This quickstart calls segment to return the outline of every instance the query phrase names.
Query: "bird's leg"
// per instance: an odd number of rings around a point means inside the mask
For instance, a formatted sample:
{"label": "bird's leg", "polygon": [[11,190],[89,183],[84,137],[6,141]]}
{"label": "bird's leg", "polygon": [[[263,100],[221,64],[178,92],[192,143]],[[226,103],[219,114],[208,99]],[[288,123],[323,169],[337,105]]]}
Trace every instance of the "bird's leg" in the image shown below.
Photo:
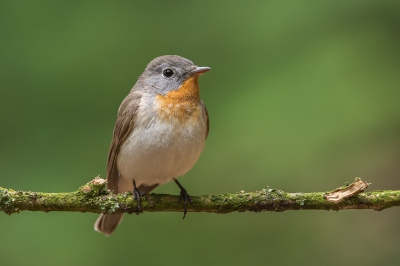
{"label": "bird's leg", "polygon": [[173,178],[174,181],[178,186],[181,190],[177,205],[178,204],[179,204],[181,200],[183,200],[184,206],[184,215],[182,219],[184,219],[186,215],[187,211],[187,207],[188,201],[194,208],[192,200],[190,196],[187,192],[185,188],[181,185],[177,179]]}
{"label": "bird's leg", "polygon": [[143,213],[141,203],[140,193],[137,187],[136,188],[136,184],[134,180],[133,183],[133,187],[134,185],[133,194],[134,200],[137,201],[137,214],[141,213],[142,211]]}

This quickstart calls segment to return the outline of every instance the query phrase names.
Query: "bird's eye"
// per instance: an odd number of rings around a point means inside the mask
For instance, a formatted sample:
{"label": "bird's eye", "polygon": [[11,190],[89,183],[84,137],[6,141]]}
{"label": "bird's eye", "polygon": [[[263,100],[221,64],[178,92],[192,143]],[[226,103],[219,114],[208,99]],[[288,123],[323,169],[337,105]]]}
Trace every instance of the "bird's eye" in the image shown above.
{"label": "bird's eye", "polygon": [[165,69],[163,72],[164,77],[165,77],[169,78],[173,76],[174,74],[173,70],[169,69]]}

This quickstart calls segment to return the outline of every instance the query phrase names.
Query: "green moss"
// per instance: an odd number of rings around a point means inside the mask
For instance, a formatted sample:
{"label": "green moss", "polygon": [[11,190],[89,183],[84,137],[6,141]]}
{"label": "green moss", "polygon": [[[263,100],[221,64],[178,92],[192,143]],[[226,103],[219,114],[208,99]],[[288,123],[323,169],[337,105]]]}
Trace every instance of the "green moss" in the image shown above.
{"label": "green moss", "polygon": [[[288,193],[270,188],[266,188],[253,192],[240,192],[232,194],[192,196],[194,207],[188,206],[188,211],[196,211],[224,213],[250,211],[258,212],[263,211],[277,211],[311,209],[319,210],[360,209],[370,209],[381,210],[394,206],[400,206],[400,191],[377,191],[362,193],[338,203],[329,202],[323,196],[328,192],[298,193]],[[40,211],[76,211],[101,213],[115,213],[126,212],[131,213],[136,211],[137,205],[131,193],[127,193],[115,195],[106,189],[106,183],[104,179],[96,178],[78,189],[77,191],[68,193],[47,193],[16,191],[9,189],[0,188],[0,211],[10,214],[23,210]],[[182,211],[182,204],[177,205],[178,196],[159,194],[152,194],[147,197],[142,197],[142,206],[144,211]]]}
{"label": "green moss", "polygon": [[107,184],[106,180],[99,178],[101,177],[96,177],[96,178],[89,182],[83,186],[80,187],[77,192],[79,194],[77,195],[82,195],[90,197],[106,194],[107,192],[106,184]]}

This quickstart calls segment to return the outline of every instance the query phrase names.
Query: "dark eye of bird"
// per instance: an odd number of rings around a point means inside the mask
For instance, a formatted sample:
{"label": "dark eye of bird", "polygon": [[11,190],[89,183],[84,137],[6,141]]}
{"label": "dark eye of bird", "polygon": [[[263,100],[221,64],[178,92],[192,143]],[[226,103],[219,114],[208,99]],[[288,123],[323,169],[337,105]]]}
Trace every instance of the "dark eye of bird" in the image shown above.
{"label": "dark eye of bird", "polygon": [[174,74],[173,70],[169,69],[167,69],[163,71],[163,75],[168,78],[172,77]]}

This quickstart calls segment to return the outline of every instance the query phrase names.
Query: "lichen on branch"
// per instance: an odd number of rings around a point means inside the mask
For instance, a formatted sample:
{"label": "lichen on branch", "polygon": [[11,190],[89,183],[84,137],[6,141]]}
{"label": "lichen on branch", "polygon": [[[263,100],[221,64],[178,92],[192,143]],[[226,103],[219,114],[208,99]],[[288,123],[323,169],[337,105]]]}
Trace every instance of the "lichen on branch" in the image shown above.
{"label": "lichen on branch", "polygon": [[[268,211],[279,212],[289,210],[330,210],[363,209],[381,210],[395,206],[400,206],[400,191],[385,190],[381,191],[363,192],[369,184],[357,177],[355,182],[332,191],[304,193],[290,193],[266,187],[258,191],[250,192],[241,191],[236,193],[215,195],[192,196],[193,206],[188,205],[188,212],[202,212],[223,213],[251,211],[255,212]],[[114,194],[106,188],[106,180],[97,177],[76,191],[67,193],[52,193],[34,192],[0,188],[0,211],[10,214],[17,213],[21,211],[41,211],[45,212],[56,211],[81,212],[104,213],[134,213],[137,209],[137,205],[133,198],[132,193]],[[177,205],[179,195],[153,194],[142,197],[142,208],[144,212],[181,212],[183,208],[182,204]]]}

